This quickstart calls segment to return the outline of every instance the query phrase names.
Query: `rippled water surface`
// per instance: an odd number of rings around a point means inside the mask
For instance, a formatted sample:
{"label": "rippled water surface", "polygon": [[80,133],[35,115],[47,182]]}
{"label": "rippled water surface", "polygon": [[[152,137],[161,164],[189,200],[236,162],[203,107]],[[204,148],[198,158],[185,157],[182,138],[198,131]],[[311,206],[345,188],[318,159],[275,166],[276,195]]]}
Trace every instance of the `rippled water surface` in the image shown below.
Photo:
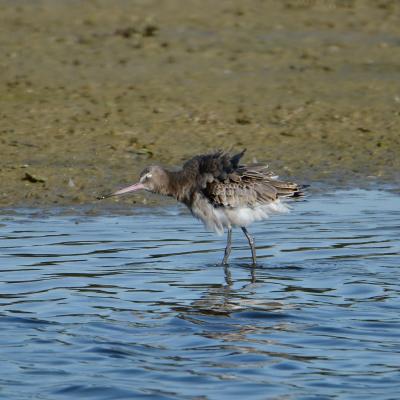
{"label": "rippled water surface", "polygon": [[181,208],[144,209],[130,216],[33,216],[23,212],[0,216],[0,366],[0,399],[347,399],[400,399],[400,238],[400,197],[381,191],[353,191],[312,197],[296,204],[293,212],[253,226],[260,264],[255,270],[250,267],[247,243],[240,230],[234,232],[234,248],[229,269],[216,264],[222,258],[225,238],[208,233]]}

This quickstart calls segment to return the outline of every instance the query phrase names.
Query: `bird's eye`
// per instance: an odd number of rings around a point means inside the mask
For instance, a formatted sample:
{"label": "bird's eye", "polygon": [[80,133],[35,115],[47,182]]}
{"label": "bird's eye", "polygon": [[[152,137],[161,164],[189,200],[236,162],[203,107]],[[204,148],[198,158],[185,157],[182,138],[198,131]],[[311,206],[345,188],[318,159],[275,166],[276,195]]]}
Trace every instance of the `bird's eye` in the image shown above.
{"label": "bird's eye", "polygon": [[140,182],[144,182],[148,180],[152,177],[152,174],[150,173],[148,173],[144,175],[140,178]]}

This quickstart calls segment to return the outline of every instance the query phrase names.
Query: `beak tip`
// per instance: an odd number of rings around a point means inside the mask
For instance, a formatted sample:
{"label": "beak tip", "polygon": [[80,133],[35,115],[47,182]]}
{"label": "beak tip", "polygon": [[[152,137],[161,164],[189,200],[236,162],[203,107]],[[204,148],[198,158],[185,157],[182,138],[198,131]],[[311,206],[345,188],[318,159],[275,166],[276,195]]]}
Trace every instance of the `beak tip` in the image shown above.
{"label": "beak tip", "polygon": [[102,200],[110,197],[117,196],[131,192],[141,189],[145,189],[144,188],[143,184],[139,183],[132,185],[119,190],[113,193],[106,194],[104,195],[100,195],[95,198],[98,200]]}
{"label": "beak tip", "polygon": [[97,200],[103,200],[112,196],[112,194],[107,194],[105,195],[101,195],[96,197]]}

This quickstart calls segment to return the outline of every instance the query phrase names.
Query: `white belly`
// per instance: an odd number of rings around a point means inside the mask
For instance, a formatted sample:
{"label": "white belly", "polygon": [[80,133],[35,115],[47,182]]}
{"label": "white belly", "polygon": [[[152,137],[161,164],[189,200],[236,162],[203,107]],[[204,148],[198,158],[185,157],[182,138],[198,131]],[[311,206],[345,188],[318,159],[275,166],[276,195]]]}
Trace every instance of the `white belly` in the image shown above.
{"label": "white belly", "polygon": [[194,198],[191,209],[192,214],[201,220],[208,229],[212,230],[221,235],[224,233],[224,229],[237,226],[240,227],[244,227],[248,226],[255,221],[258,221],[266,219],[271,215],[279,213],[286,213],[290,211],[289,207],[279,199],[268,204],[263,204],[253,207],[240,207],[236,208],[214,207],[212,205],[205,197],[200,194]]}
{"label": "white belly", "polygon": [[244,227],[248,226],[254,222],[266,219],[271,215],[279,213],[286,213],[290,211],[289,207],[283,203],[279,200],[278,200],[266,205],[265,204],[253,207],[229,208],[218,208],[215,210],[217,214],[222,214],[220,218],[224,221],[223,226],[229,228],[233,226]]}

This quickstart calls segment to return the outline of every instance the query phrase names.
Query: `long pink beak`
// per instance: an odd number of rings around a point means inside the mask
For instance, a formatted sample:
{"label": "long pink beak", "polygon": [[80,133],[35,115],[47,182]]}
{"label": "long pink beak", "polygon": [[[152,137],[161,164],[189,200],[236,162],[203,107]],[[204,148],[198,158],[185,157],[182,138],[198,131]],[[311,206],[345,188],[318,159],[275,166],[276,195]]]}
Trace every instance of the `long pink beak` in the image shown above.
{"label": "long pink beak", "polygon": [[113,193],[106,195],[98,197],[98,199],[104,199],[112,196],[116,196],[132,192],[143,189],[145,188],[143,184],[139,182],[135,184],[121,189]]}

